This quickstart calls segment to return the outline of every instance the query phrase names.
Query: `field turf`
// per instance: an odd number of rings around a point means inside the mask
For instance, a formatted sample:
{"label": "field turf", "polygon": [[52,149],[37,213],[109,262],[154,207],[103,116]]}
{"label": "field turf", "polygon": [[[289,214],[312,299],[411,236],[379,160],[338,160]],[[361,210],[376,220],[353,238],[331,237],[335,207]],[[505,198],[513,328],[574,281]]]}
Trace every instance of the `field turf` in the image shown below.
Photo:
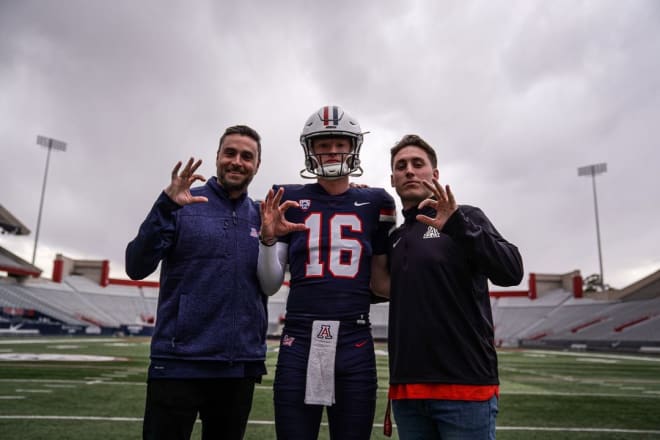
{"label": "field turf", "polygon": [[[144,403],[146,369],[148,364],[148,340],[141,338],[0,338],[0,437],[4,440],[25,439],[137,439],[141,437],[141,421]],[[501,384],[500,409],[498,420],[497,438],[501,440],[526,439],[573,439],[577,440],[660,439],[660,357],[586,353],[516,350],[499,351]],[[246,436],[250,440],[274,438],[272,399],[272,383],[276,357],[274,341],[269,347],[268,374],[257,388]],[[388,379],[386,355],[378,355],[379,397],[373,439],[383,439],[382,424]],[[113,356],[113,360],[99,360],[94,357],[66,359],[62,356]],[[327,426],[322,426],[320,439],[328,439]],[[193,434],[194,439],[200,439],[199,422]],[[386,347],[382,344],[377,347],[378,353],[385,353]]]}

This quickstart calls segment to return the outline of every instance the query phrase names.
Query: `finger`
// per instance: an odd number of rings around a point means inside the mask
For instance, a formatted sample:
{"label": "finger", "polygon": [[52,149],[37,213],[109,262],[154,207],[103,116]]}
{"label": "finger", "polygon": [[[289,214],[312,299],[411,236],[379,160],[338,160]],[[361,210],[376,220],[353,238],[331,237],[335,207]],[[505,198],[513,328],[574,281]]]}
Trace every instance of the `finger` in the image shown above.
{"label": "finger", "polygon": [[422,181],[423,185],[431,192],[436,199],[442,200],[442,189],[434,179],[432,182],[424,181]]}
{"label": "finger", "polygon": [[191,183],[192,183],[197,180],[202,181],[202,182],[206,180],[204,176],[199,174],[195,174],[189,179],[191,179]]}
{"label": "finger", "polygon": [[422,223],[430,226],[434,226],[434,219],[430,217],[423,215],[422,216],[421,214],[416,216],[416,220]]}
{"label": "finger", "polygon": [[297,232],[304,231],[308,230],[308,228],[305,224],[299,223],[295,223],[287,222],[286,225],[287,229],[292,232]]}
{"label": "finger", "polygon": [[451,189],[449,185],[446,185],[446,191],[449,203],[452,208],[454,208],[457,206],[455,198]]}
{"label": "finger", "polygon": [[428,190],[435,194],[436,192],[437,194],[437,189],[435,185],[431,182],[423,180],[422,183]]}
{"label": "finger", "polygon": [[182,175],[182,176],[185,174],[187,176],[191,174],[192,174],[191,169],[194,159],[191,157],[187,162],[183,170]]}
{"label": "finger", "polygon": [[435,208],[437,205],[437,201],[436,201],[432,199],[426,199],[419,203],[418,208],[420,210],[427,206],[432,206],[430,207]]}
{"label": "finger", "polygon": [[[201,166],[202,162],[202,161],[200,158],[198,161],[193,164],[190,170],[191,173],[195,173],[196,170]],[[191,159],[192,161],[192,158]]]}
{"label": "finger", "polygon": [[282,213],[283,213],[287,210],[292,207],[299,207],[299,203],[295,201],[289,200],[288,200],[278,206]]}
{"label": "finger", "polygon": [[181,168],[182,164],[181,160],[180,162],[179,160],[173,169],[171,175],[173,179],[177,177],[178,175],[179,169]]}
{"label": "finger", "polygon": [[276,192],[275,190],[271,188],[270,192],[270,196],[268,206],[268,208],[271,212],[277,210],[282,196],[281,188],[279,188]]}
{"label": "finger", "polygon": [[275,194],[273,200],[273,205],[278,206],[280,203],[282,199],[284,192],[284,188],[282,187],[280,187]]}
{"label": "finger", "polygon": [[432,178],[431,182],[436,190],[439,192],[442,191],[442,187],[439,182],[436,178]]}
{"label": "finger", "polygon": [[204,196],[194,196],[191,198],[191,202],[196,203],[208,202],[208,198]]}
{"label": "finger", "polygon": [[269,208],[270,205],[273,197],[274,196],[274,192],[272,188],[268,190],[263,202],[262,205],[264,205],[264,208]]}
{"label": "finger", "polygon": [[433,179],[434,184],[436,188],[438,195],[438,199],[443,201],[447,201],[448,199],[445,191],[443,187],[439,182],[437,179]]}

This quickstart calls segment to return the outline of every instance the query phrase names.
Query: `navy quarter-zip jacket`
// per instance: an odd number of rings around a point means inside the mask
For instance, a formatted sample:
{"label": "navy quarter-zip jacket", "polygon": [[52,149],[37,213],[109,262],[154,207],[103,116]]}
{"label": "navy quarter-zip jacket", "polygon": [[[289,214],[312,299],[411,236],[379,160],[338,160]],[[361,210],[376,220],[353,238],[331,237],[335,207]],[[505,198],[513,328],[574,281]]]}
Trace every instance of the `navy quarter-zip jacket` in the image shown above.
{"label": "navy quarter-zip jacket", "polygon": [[129,243],[126,252],[126,271],[131,279],[141,279],[152,273],[161,261],[160,284],[156,322],[151,344],[151,361],[193,361],[202,365],[210,361],[218,361],[224,364],[244,363],[251,365],[265,360],[267,319],[266,300],[258,281],[256,271],[259,244],[258,235],[260,220],[258,205],[244,194],[233,201],[213,177],[203,186],[191,189],[193,196],[206,196],[209,202],[178,206],[164,192],[160,195],[139,230],[137,237]]}

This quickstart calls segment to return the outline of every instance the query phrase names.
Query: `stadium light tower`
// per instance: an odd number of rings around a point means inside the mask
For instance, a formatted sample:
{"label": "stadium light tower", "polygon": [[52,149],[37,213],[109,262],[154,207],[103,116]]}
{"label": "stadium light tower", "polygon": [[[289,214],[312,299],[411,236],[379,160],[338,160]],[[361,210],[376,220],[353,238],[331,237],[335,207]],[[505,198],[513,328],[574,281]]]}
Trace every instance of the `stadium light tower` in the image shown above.
{"label": "stadium light tower", "polygon": [[32,264],[35,265],[36,252],[38,243],[43,205],[49,165],[50,154],[52,149],[62,151],[66,151],[66,143],[58,140],[42,136],[37,136],[37,144],[48,148],[47,158],[46,163],[41,195],[35,238],[32,260]]}
{"label": "stadium light tower", "polygon": [[591,176],[592,180],[596,226],[597,240],[599,260],[600,276],[600,282],[601,290],[604,290],[605,283],[604,285],[603,269],[601,245],[598,210],[596,186],[596,182],[595,178],[597,174],[605,173],[607,170],[607,163],[599,163],[585,166],[578,168],[578,176]]}

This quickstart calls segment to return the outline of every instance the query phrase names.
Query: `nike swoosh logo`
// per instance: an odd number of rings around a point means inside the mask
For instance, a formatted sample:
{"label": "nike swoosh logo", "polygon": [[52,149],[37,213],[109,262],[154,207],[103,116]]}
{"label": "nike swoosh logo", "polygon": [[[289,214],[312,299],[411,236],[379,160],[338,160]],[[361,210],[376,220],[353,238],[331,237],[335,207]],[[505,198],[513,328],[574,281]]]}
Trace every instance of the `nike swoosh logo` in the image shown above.
{"label": "nike swoosh logo", "polygon": [[358,207],[370,204],[370,202],[359,202],[355,201],[354,204],[354,206]]}
{"label": "nike swoosh logo", "polygon": [[393,243],[392,248],[395,248],[397,246],[401,239],[401,237],[400,237]]}
{"label": "nike swoosh logo", "polygon": [[355,347],[360,348],[364,346],[368,341],[369,340],[365,340],[357,343],[355,343]]}

